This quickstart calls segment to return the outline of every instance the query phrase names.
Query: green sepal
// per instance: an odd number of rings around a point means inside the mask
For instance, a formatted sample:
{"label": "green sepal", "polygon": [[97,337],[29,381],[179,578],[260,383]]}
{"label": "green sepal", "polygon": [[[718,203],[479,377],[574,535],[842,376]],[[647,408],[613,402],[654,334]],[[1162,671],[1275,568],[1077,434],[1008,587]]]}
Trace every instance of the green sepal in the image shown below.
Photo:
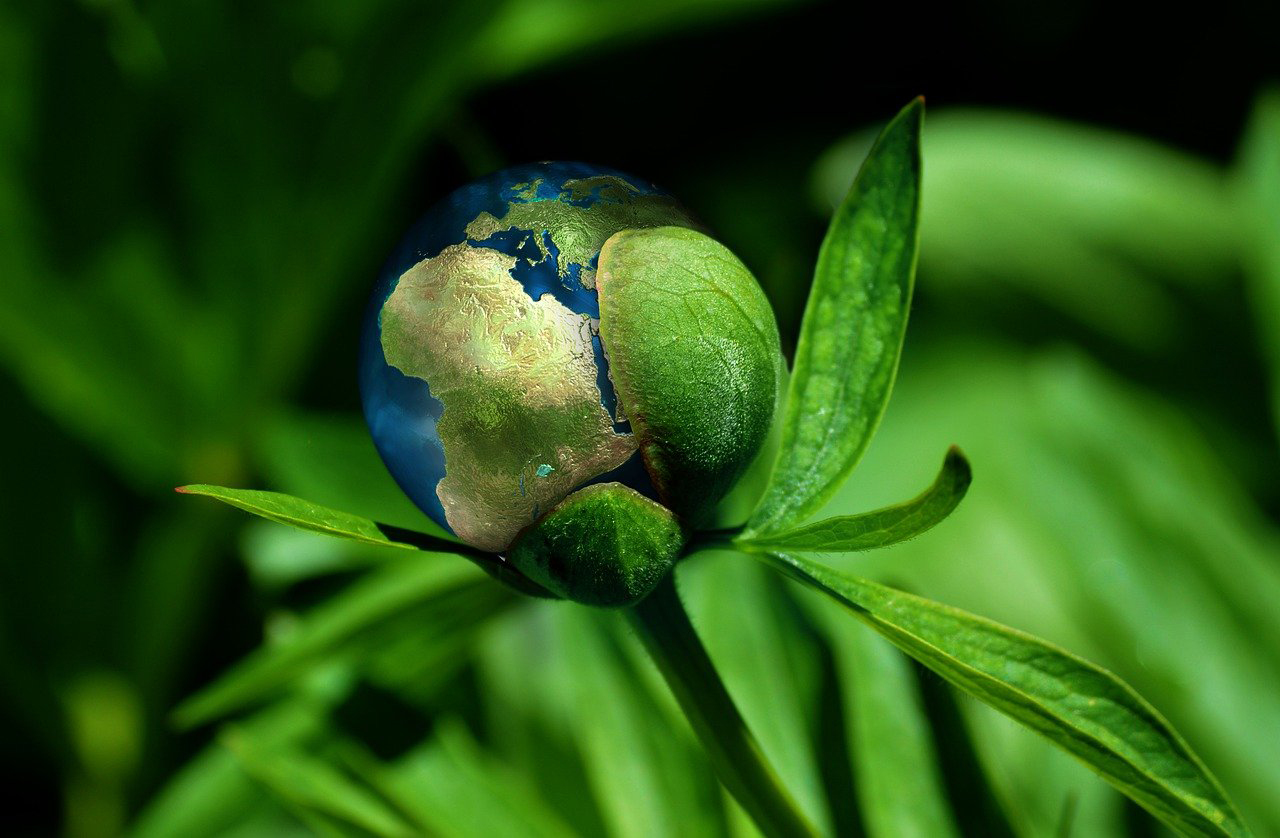
{"label": "green sepal", "polygon": [[639,440],[642,454],[662,500],[690,527],[705,524],[718,501],[730,490],[755,457],[771,426],[783,367],[778,330],[770,304],[748,269],[725,246],[692,229],[666,227],[619,232],[607,240],[600,253],[597,280],[601,311],[600,332],[621,406]]}
{"label": "green sepal", "polygon": [[885,410],[897,372],[913,291],[918,246],[921,169],[920,137],[923,119],[923,99],[914,100],[887,125],[871,150],[847,196],[833,218],[820,249],[798,341],[782,426],[778,457],[768,485],[747,525],[747,539],[791,529],[822,507],[848,478],[866,449]]}
{"label": "green sepal", "polygon": [[645,598],[672,568],[685,542],[685,533],[671,511],[618,482],[589,485],[568,496],[519,538],[505,558],[523,574],[554,593],[587,605],[614,607],[631,605]]}

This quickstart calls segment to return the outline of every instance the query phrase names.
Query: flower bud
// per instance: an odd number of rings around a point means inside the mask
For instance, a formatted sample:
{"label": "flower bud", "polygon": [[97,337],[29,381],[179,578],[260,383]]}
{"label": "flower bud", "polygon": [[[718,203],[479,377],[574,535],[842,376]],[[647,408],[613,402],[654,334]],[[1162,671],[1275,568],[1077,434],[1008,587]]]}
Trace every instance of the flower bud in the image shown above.
{"label": "flower bud", "polygon": [[689,531],[705,521],[757,452],[771,422],[781,365],[776,324],[759,286],[731,252],[700,232],[694,218],[670,196],[652,185],[615,171],[571,163],[545,163],[508,169],[460,188],[431,209],[411,230],[387,264],[370,300],[361,343],[360,386],[366,421],[385,464],[407,495],[440,525],[474,547],[504,554],[518,570],[561,596],[596,605],[626,605],[644,597],[672,566]]}

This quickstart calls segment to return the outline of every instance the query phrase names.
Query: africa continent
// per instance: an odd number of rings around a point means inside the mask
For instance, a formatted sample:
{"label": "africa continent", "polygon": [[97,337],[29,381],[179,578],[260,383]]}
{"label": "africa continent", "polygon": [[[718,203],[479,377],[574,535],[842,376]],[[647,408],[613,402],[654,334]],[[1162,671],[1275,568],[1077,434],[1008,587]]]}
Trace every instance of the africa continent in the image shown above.
{"label": "africa continent", "polygon": [[494,249],[462,243],[452,245],[411,267],[401,277],[381,310],[381,342],[386,361],[406,375],[424,380],[444,408],[437,426],[448,470],[435,489],[451,528],[467,543],[496,552],[505,549],[525,527],[584,482],[624,463],[637,448],[633,435],[615,432],[613,419],[602,404],[591,343],[591,320],[545,293],[535,300],[511,274],[517,258]]}

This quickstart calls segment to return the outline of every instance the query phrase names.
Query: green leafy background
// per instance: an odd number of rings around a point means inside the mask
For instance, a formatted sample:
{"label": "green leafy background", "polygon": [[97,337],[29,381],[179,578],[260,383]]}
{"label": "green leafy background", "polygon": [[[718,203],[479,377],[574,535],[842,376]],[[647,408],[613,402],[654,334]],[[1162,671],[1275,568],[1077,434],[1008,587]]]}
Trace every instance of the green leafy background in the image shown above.
{"label": "green leafy background", "polygon": [[[517,598],[462,560],[311,535],[171,494],[175,484],[210,483],[284,491],[334,509],[438,535],[382,472],[356,411],[354,346],[365,295],[385,254],[414,216],[451,187],[503,164],[549,158],[591,159],[655,179],[683,198],[762,280],[791,355],[823,230],[881,125],[913,95],[927,94],[920,272],[895,395],[856,474],[814,517],[862,513],[917,495],[952,443],[975,465],[969,496],[945,525],[887,550],[813,560],[910,590],[1038,635],[1117,672],[1169,719],[1222,782],[1256,833],[1280,836],[1280,456],[1280,102],[1264,59],[1275,15],[1228,4],[1207,28],[1140,21],[1084,4],[1046,4],[1035,16],[1000,2],[932,21],[904,11],[763,0],[212,3],[95,2],[0,5],[0,395],[6,455],[0,474],[0,776],[9,792],[0,831],[21,835],[535,834],[750,835],[754,827],[720,787],[665,685],[621,615]],[[681,569],[681,593],[744,718],[806,817],[827,832],[872,835],[1156,835],[1164,828],[1078,763],[917,667],[835,607],[733,552],[706,552]],[[1230,45],[1231,62],[1184,60],[1205,38]],[[1151,52],[1141,69],[1122,69],[1139,35]]]}

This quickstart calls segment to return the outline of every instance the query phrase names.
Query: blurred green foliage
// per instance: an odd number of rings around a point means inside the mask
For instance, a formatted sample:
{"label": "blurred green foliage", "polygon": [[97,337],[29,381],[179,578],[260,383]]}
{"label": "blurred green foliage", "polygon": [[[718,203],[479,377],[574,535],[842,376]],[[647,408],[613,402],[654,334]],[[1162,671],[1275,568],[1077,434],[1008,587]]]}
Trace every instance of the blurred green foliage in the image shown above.
{"label": "blurred green foliage", "polygon": [[[0,769],[19,803],[0,816],[5,834],[136,835],[389,834],[752,834],[752,826],[718,786],[668,691],[616,614],[516,600],[467,564],[314,537],[172,498],[169,488],[184,481],[264,486],[410,528],[428,526],[386,478],[354,409],[354,323],[382,254],[411,218],[457,181],[523,155],[589,153],[667,183],[761,276],[787,342],[793,341],[824,216],[849,183],[883,109],[872,100],[811,124],[732,125],[703,87],[679,119],[705,107],[724,127],[714,154],[680,120],[639,126],[621,103],[565,104],[606,64],[668,103],[690,95],[659,68],[708,73],[742,40],[741,83],[763,85],[777,71],[751,49],[779,18],[813,29],[833,12],[761,0],[666,0],[165,4],[98,1],[0,5],[0,389],[6,458],[0,484],[6,544],[0,572]],[[904,499],[928,482],[946,445],[960,443],[976,467],[971,494],[947,525],[888,551],[839,560],[877,577],[1044,636],[1114,669],[1184,731],[1260,834],[1280,834],[1280,688],[1280,448],[1280,97],[1261,94],[1234,161],[1187,154],[1160,141],[1022,112],[935,107],[926,126],[921,273],[898,389],[861,469],[822,514],[852,513]],[[694,620],[744,715],[808,816],[839,834],[939,834],[1151,835],[1151,821],[1078,764],[919,671],[824,604],[735,555],[716,552],[681,569]],[[485,110],[526,97],[532,84],[548,88],[547,120],[568,121],[581,146],[549,150]],[[936,786],[930,807],[903,807],[904,784]],[[891,91],[895,106],[920,90]]]}

